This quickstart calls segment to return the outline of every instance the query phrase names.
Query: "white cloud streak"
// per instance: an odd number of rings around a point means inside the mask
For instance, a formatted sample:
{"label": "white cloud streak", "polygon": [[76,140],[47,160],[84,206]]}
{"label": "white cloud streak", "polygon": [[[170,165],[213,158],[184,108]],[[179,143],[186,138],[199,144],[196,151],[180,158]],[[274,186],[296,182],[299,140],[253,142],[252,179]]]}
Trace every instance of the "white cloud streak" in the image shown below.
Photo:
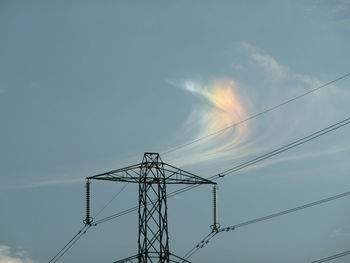
{"label": "white cloud streak", "polygon": [[250,55],[253,60],[263,69],[268,73],[270,77],[276,80],[280,80],[286,77],[288,73],[288,71],[287,67],[280,65],[273,57],[266,55],[262,54],[258,49],[249,44],[245,42],[240,43],[244,48],[250,52]]}
{"label": "white cloud streak", "polygon": [[331,7],[331,11],[333,12],[335,25],[346,30],[350,30],[350,1],[348,0],[331,0],[333,1],[328,1]]}
{"label": "white cloud streak", "polygon": [[334,229],[330,235],[330,237],[334,238],[341,237],[350,237],[350,231],[349,227],[344,228],[340,227],[341,228]]}
{"label": "white cloud streak", "polygon": [[47,180],[36,182],[24,184],[21,184],[17,186],[12,187],[18,189],[34,188],[39,187],[43,187],[57,185],[67,184],[80,183],[84,181],[84,178],[71,178],[67,179],[59,179]]}

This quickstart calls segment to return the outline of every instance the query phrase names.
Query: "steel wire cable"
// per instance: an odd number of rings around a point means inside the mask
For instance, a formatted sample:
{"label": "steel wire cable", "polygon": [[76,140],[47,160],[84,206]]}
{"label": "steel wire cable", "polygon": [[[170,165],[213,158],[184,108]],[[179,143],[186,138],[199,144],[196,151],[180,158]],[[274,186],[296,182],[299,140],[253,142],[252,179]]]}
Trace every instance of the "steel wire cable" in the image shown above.
{"label": "steel wire cable", "polygon": [[350,250],[346,251],[345,251],[341,253],[330,256],[320,259],[310,262],[312,263],[318,263],[330,261],[334,259],[342,257],[350,254]]}
{"label": "steel wire cable", "polygon": [[237,228],[246,226],[277,217],[281,216],[298,211],[305,209],[325,203],[345,197],[349,196],[350,195],[350,191],[344,193],[333,196],[309,203],[293,208],[275,213],[262,217],[251,220],[234,225],[226,227],[220,229],[219,232],[227,231],[237,229]]}
{"label": "steel wire cable", "polygon": [[123,187],[107,202],[95,215],[93,218],[99,217],[97,216],[100,215],[104,209],[114,201],[121,193],[122,192],[123,192],[128,185],[130,183],[125,183]]}
{"label": "steel wire cable", "polygon": [[74,235],[72,239],[48,262],[50,263],[54,263],[58,261],[75,243],[76,241],[80,239],[80,238],[85,232],[89,227],[90,226],[86,225],[84,227],[80,229],[76,235]]}
{"label": "steel wire cable", "polygon": [[334,83],[350,76],[350,72],[348,73],[343,75],[318,87],[315,88],[301,94],[269,108],[261,112],[256,114],[249,117],[217,131],[206,135],[184,144],[177,146],[174,147],[162,153],[162,155],[165,155],[171,152],[173,152],[193,144],[210,137],[214,136],[223,132],[227,130],[235,127],[246,122],[251,120],[264,114],[279,108],[289,103],[299,99],[307,95],[317,91]]}
{"label": "steel wire cable", "polygon": [[[319,205],[345,197],[350,196],[350,191],[344,193],[333,196],[309,203],[293,208],[275,213],[265,216],[254,219],[244,222],[229,226],[223,227],[212,233],[207,236],[187,253],[184,258],[188,259],[200,249],[204,247],[204,245],[208,243],[210,239],[211,239],[219,233],[231,231],[237,229],[237,228],[246,226],[264,221],[281,216]],[[325,262],[334,258],[346,255],[350,253],[348,251],[342,253],[325,258],[311,262],[312,263]]]}
{"label": "steel wire cable", "polygon": [[186,260],[188,259],[200,249],[204,247],[216,234],[218,234],[219,233],[215,230],[213,230],[204,238],[196,245],[190,250],[185,254],[183,258]]}
{"label": "steel wire cable", "polygon": [[[77,241],[86,233],[89,228],[90,230],[91,225],[89,225],[85,224],[71,240],[48,262],[50,263],[54,263],[58,261]],[[129,183],[126,183],[107,203],[97,212],[93,218],[95,218],[100,214],[101,214],[104,209],[114,200],[120,195],[122,191],[124,191],[128,184]]]}
{"label": "steel wire cable", "polygon": [[[298,146],[317,138],[330,132],[338,129],[350,123],[350,117],[343,120],[327,127],[311,134],[295,141],[264,154],[252,159],[248,161],[233,167],[222,172],[207,178],[209,180],[216,180],[224,177],[230,174],[232,174],[257,163],[267,159],[284,152]],[[95,221],[95,225],[114,219],[137,210],[139,206],[136,206],[120,212],[99,220]],[[172,192],[168,194],[168,197],[172,197],[179,194],[200,186],[201,185],[190,185],[177,190]]]}
{"label": "steel wire cable", "polygon": [[222,177],[226,176],[227,175],[240,170],[246,167],[266,159],[283,152],[314,139],[332,131],[342,127],[350,123],[350,118],[347,118],[343,120],[311,134],[279,148],[269,152],[242,164],[238,165],[223,172],[218,174],[217,176]]}

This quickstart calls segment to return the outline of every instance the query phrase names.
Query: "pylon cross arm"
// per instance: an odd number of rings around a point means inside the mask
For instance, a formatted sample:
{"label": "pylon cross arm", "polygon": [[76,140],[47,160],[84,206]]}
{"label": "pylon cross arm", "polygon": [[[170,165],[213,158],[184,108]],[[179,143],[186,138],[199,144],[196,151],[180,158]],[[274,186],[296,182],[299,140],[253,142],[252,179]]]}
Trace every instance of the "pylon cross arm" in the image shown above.
{"label": "pylon cross arm", "polygon": [[93,176],[89,177],[86,178],[88,179],[100,180],[113,181],[123,182],[136,183],[140,183],[140,172],[141,164],[136,164],[138,165],[134,165],[127,167],[107,172]]}
{"label": "pylon cross arm", "polygon": [[[187,260],[173,254],[174,253],[169,253],[170,257],[169,258],[169,262],[184,263],[191,263],[191,262]],[[113,262],[116,263],[129,263],[138,262],[135,260],[138,260],[140,256],[139,254],[120,260]],[[151,258],[154,256],[150,255]]]}
{"label": "pylon cross arm", "polygon": [[[107,172],[86,178],[89,179],[98,180],[113,181],[133,183],[141,183],[156,184],[160,183],[169,184],[216,184],[216,183],[207,179],[203,178],[191,173],[175,167],[166,163],[153,161],[154,162],[146,162]],[[152,173],[151,173],[146,177],[140,177],[140,169],[146,169],[150,170],[159,168],[161,166],[164,172],[164,176],[158,176]]]}
{"label": "pylon cross arm", "polygon": [[216,183],[207,179],[198,176],[189,172],[185,171],[181,169],[165,163],[163,163],[164,170],[166,174],[165,175],[165,179],[167,184],[216,184]]}
{"label": "pylon cross arm", "polygon": [[115,263],[127,263],[134,262],[134,260],[139,258],[139,255],[135,255],[130,257],[120,260],[113,262]]}

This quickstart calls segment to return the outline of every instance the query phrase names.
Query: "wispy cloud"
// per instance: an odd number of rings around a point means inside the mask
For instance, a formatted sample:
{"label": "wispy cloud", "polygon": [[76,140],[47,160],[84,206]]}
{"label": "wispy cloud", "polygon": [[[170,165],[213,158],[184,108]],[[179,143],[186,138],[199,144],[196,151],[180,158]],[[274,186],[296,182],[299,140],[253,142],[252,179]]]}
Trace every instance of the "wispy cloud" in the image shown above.
{"label": "wispy cloud", "polygon": [[[62,185],[73,184],[78,184],[84,182],[86,177],[95,174],[103,173],[106,169],[96,169],[96,167],[92,167],[86,171],[81,171],[77,172],[52,175],[48,178],[46,175],[35,177],[22,178],[21,180],[15,178],[11,181],[0,181],[0,190],[15,189],[26,189],[44,187],[49,187]],[[117,158],[117,161],[113,161],[103,165],[108,167],[107,170],[111,170],[117,167],[123,167],[128,165],[131,163],[136,163],[140,161],[138,156],[131,155]]]}
{"label": "wispy cloud", "polygon": [[29,257],[27,253],[27,252],[22,249],[12,249],[8,246],[4,245],[0,245],[0,263],[33,263],[35,262],[31,259]]}
{"label": "wispy cloud", "polygon": [[59,178],[58,176],[58,178],[46,180],[40,179],[32,179],[31,182],[14,182],[11,184],[7,183],[5,184],[1,184],[0,190],[7,189],[26,189],[42,187],[54,186],[56,185],[73,184],[80,183],[84,181],[84,178]]}
{"label": "wispy cloud", "polygon": [[333,12],[335,23],[335,25],[341,28],[348,30],[350,30],[350,1],[348,0],[334,0],[330,1],[326,1],[331,5],[331,11]]}
{"label": "wispy cloud", "polygon": [[332,0],[333,6],[334,4],[332,11],[336,13],[340,13],[349,12],[350,10],[350,0]]}
{"label": "wispy cloud", "polygon": [[[220,162],[229,161],[241,161],[292,141],[308,134],[308,132],[304,132],[306,123],[311,127],[315,126],[312,132],[319,128],[324,128],[320,124],[320,120],[338,120],[338,116],[345,112],[340,101],[346,102],[350,99],[350,95],[348,91],[332,85],[298,101],[291,114],[284,109],[277,110],[273,113],[268,114],[269,118],[265,121],[261,118],[238,125],[231,129],[227,129],[215,136],[207,136],[233,124],[241,121],[253,115],[311,89],[320,86],[325,83],[316,77],[305,74],[294,72],[286,66],[280,64],[276,59],[250,44],[242,41],[241,46],[246,53],[247,61],[241,69],[263,75],[268,81],[261,90],[260,86],[262,82],[256,81],[255,87],[246,80],[244,86],[229,78],[203,82],[194,79],[172,82],[172,84],[180,86],[199,99],[178,134],[177,141],[181,138],[184,145],[199,138],[206,138],[170,153],[165,158],[178,165],[188,165],[202,163],[215,163],[220,167]],[[317,152],[311,151],[277,158],[260,164],[260,167],[278,162],[310,158],[334,153],[334,148],[328,148]],[[349,145],[343,145],[338,151],[349,150]],[[249,60],[254,62],[249,64]]]}
{"label": "wispy cloud", "polygon": [[18,189],[32,188],[49,186],[67,184],[80,183],[84,181],[84,178],[70,178],[68,179],[56,179],[39,181],[31,183],[23,184],[22,184],[12,187]]}
{"label": "wispy cloud", "polygon": [[346,228],[340,228],[334,229],[330,235],[330,237],[334,238],[339,237],[350,237],[350,228],[348,227]]}
{"label": "wispy cloud", "polygon": [[251,45],[245,42],[242,42],[241,45],[249,52],[252,59],[264,70],[269,74],[269,76],[276,80],[280,80],[286,77],[288,73],[288,68],[279,64],[274,58],[268,55],[264,54],[258,49]]}

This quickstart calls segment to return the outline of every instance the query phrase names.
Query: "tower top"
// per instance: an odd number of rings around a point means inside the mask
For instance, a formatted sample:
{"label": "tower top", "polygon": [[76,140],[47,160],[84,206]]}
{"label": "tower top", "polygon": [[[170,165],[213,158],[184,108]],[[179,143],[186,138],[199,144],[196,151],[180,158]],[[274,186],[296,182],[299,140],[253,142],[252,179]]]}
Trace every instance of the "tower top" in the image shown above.
{"label": "tower top", "polygon": [[[89,179],[99,180],[116,181],[134,183],[141,183],[145,182],[149,184],[157,183],[174,184],[217,184],[214,182],[206,179],[163,162],[159,154],[160,153],[156,153],[146,152],[144,154],[142,162],[138,164],[107,172],[86,178]],[[146,174],[139,172],[144,170],[146,170],[151,171]]]}
{"label": "tower top", "polygon": [[[137,261],[140,263],[149,263],[153,262],[162,263],[179,262],[188,263],[190,262],[169,252],[169,240],[167,210],[168,209],[167,200],[167,184],[217,184],[211,181],[170,165],[163,162],[158,153],[153,153],[147,152],[144,155],[141,163],[89,177],[88,178],[87,186],[90,179],[136,183],[139,185],[139,199],[138,213],[139,217],[138,254],[134,256],[115,262],[116,263],[123,263]],[[89,216],[87,212],[87,222],[91,223]]]}

